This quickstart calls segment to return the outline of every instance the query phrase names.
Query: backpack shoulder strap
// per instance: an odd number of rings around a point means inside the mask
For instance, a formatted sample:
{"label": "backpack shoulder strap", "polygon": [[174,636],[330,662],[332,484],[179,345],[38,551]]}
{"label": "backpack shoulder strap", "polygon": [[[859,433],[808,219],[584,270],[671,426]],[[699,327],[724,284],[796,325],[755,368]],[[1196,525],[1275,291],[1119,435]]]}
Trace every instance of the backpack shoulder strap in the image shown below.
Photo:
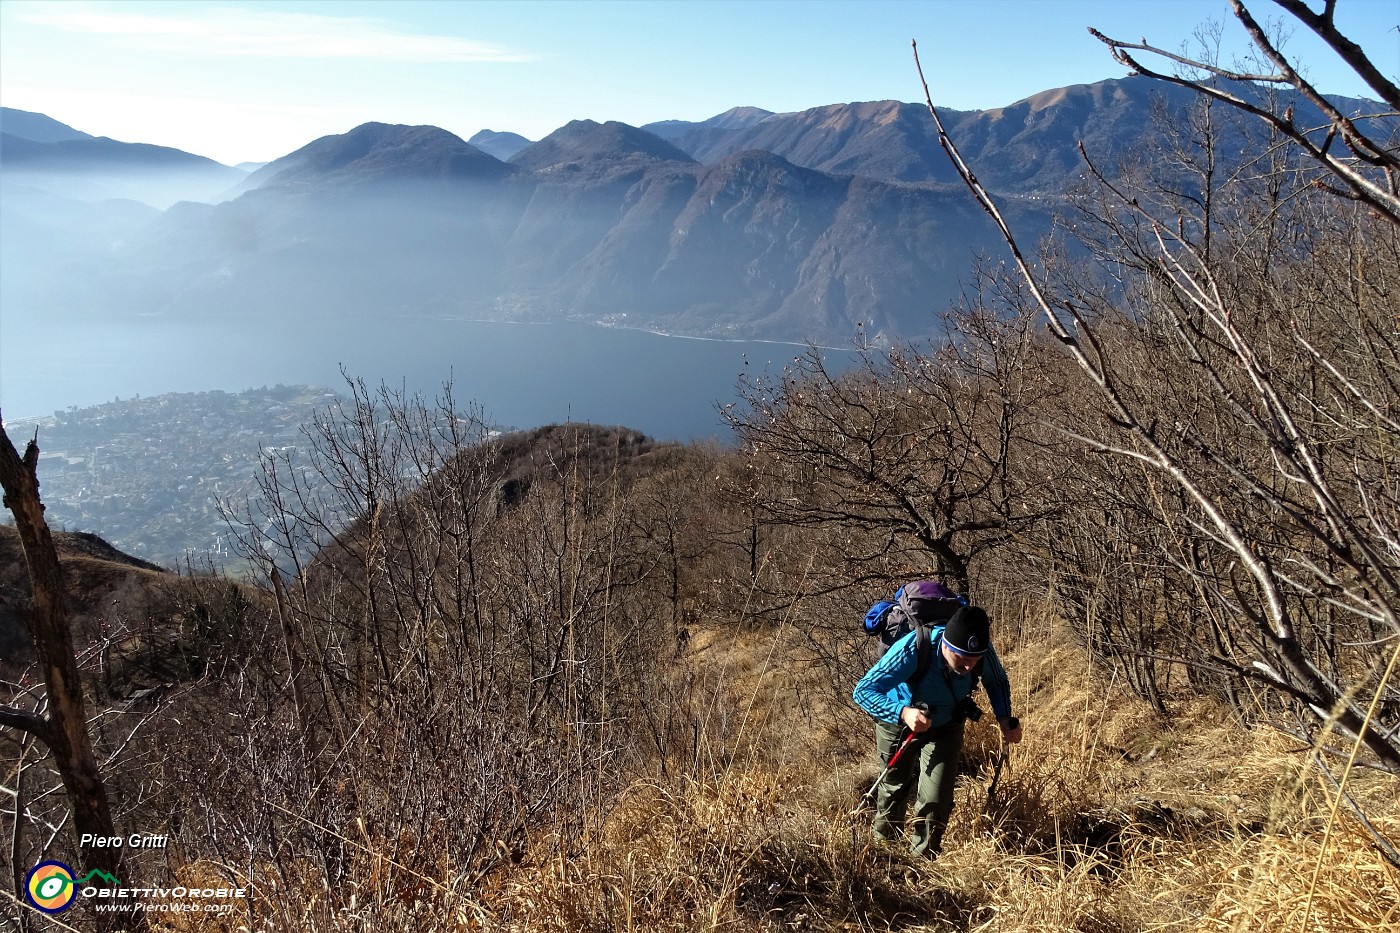
{"label": "backpack shoulder strap", "polygon": [[914,625],[917,664],[915,673],[908,683],[912,684],[922,679],[932,665],[934,650],[932,628],[915,620]]}

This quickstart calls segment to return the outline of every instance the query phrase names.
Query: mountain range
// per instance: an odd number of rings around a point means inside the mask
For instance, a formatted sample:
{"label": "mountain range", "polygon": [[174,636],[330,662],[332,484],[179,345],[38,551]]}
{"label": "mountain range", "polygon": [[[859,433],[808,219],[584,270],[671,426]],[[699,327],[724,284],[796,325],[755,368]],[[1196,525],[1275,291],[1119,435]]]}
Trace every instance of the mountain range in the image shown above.
{"label": "mountain range", "polygon": [[45,115],[9,108],[0,108],[0,165],[7,194],[36,191],[86,202],[128,198],[162,209],[179,200],[204,200],[235,183],[246,172],[178,149],[92,136]]}
{"label": "mountain range", "polygon": [[[740,106],[702,122],[666,121],[641,127],[579,119],[534,142],[512,133],[483,130],[468,141],[437,127],[369,123],[313,142],[249,173],[173,150],[94,138],[45,116],[6,109],[0,116],[5,241],[3,299],[53,313],[315,316],[350,322],[362,317],[407,314],[519,320],[574,319],[702,336],[847,342],[859,328],[868,336],[913,337],[937,331],[939,311],[959,297],[976,256],[1000,256],[1001,245],[940,152],[926,106],[883,101],[831,105],[791,114]],[[1046,91],[1000,109],[940,114],[980,179],[1002,197],[1010,220],[1029,238],[1049,231],[1053,209],[1084,173],[1079,145],[1112,176],[1120,159],[1148,154],[1168,121],[1192,104],[1190,92],[1137,77]],[[127,199],[111,198],[137,181],[168,181],[165,198]]]}

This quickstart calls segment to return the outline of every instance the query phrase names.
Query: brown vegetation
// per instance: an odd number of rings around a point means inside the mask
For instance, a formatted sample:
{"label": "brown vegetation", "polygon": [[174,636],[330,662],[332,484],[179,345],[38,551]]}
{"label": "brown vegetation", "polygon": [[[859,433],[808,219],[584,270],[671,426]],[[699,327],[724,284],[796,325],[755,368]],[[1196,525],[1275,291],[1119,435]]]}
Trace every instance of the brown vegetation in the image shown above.
{"label": "brown vegetation", "polygon": [[[124,830],[170,831],[171,850],[136,855],[126,870],[154,881],[247,884],[253,896],[222,918],[159,917],[155,929],[348,930],[859,930],[977,928],[1016,930],[1269,929],[1352,930],[1400,916],[1394,873],[1350,814],[1332,815],[1333,793],[1314,777],[1308,748],[1265,726],[1241,727],[1227,705],[1178,680],[1162,684],[1153,705],[1132,695],[1122,665],[1085,648],[1074,604],[1020,599],[1031,581],[983,582],[991,601],[1029,739],[1014,751],[992,809],[984,811],[995,730],[974,728],[947,853],[928,865],[870,843],[866,816],[849,813],[874,775],[867,725],[847,699],[851,681],[869,661],[869,646],[855,628],[865,600],[859,587],[768,604],[761,595],[783,565],[803,566],[803,536],[772,526],[759,535],[757,577],[749,583],[751,510],[733,482],[748,454],[653,445],[625,432],[571,426],[508,439],[509,461],[471,447],[472,477],[488,457],[484,520],[472,532],[482,577],[468,593],[408,570],[466,529],[448,521],[425,533],[418,489],[335,544],[354,559],[320,560],[306,574],[321,581],[285,598],[286,627],[268,602],[243,603],[241,660],[169,697],[109,768]],[[1382,834],[1400,831],[1391,778],[1357,777],[1348,790]],[[306,593],[341,609],[307,627]],[[208,617],[226,625],[237,613],[211,599]],[[471,563],[455,550],[436,569],[457,572]],[[673,547],[691,570],[672,586]],[[367,631],[367,656],[357,673],[353,644]],[[501,493],[525,476],[525,491],[503,503]],[[725,600],[710,599],[716,577],[729,588]],[[352,594],[373,591],[378,615]],[[300,703],[285,675],[300,669]],[[463,513],[436,499],[438,518]],[[633,586],[601,586],[603,574]]]}
{"label": "brown vegetation", "polygon": [[[190,580],[177,645],[198,644],[199,666],[165,673],[184,684],[121,732],[97,731],[119,822],[173,841],[123,867],[147,880],[236,883],[252,893],[220,917],[151,916],[156,929],[280,931],[735,930],[1380,930],[1400,922],[1398,625],[1396,303],[1400,224],[1341,199],[1313,164],[1270,142],[1251,172],[1216,174],[1221,115],[1205,106],[1183,133],[1171,171],[1084,193],[1076,245],[1049,249],[1019,277],[988,269],[976,303],[955,316],[946,342],[873,353],[852,373],[832,374],[813,355],[775,381],[746,383],[729,415],[742,443],[734,450],[656,444],[632,431],[568,424],[501,439],[445,393],[433,401],[351,384],[351,398],[310,425],[308,456],[268,460],[259,497],[235,512],[265,585],[244,590],[215,579]],[[948,850],[931,863],[874,844],[855,805],[875,774],[868,724],[848,696],[873,654],[857,624],[868,603],[911,576],[952,575],[989,611],[1027,733],[990,798],[996,731],[972,728]],[[12,870],[55,852],[79,861],[57,809],[4,811]],[[1395,167],[1360,159],[1344,193],[1359,198]],[[10,683],[8,704],[33,703],[34,692]]]}

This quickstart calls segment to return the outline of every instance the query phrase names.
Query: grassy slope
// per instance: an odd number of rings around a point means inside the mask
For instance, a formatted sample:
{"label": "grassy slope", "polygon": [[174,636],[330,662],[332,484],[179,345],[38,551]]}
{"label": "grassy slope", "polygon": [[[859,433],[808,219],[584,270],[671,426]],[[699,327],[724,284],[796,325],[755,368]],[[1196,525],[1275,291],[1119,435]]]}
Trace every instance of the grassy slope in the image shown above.
{"label": "grassy slope", "polygon": [[[68,603],[80,644],[96,636],[102,627],[97,616],[125,613],[134,616],[148,613],[159,600],[154,595],[162,581],[173,576],[159,567],[117,550],[95,535],[55,531],[53,537],[68,590]],[[30,584],[18,532],[12,525],[0,525],[0,671],[13,673],[34,659],[34,651],[22,621],[24,608],[29,598]]]}
{"label": "grassy slope", "polygon": [[[969,732],[968,761],[946,853],[934,863],[868,844],[868,815],[849,815],[876,772],[864,722],[801,664],[805,634],[785,625],[774,631],[699,631],[686,658],[696,687],[686,698],[705,724],[695,754],[670,764],[667,778],[642,777],[600,818],[589,845],[568,857],[542,854],[469,887],[451,872],[451,853],[397,853],[397,867],[368,851],[351,910],[317,908],[319,896],[289,898],[275,891],[259,891],[258,922],[228,916],[222,929],[646,931],[751,930],[968,930],[1009,931],[1266,930],[1333,931],[1382,930],[1400,922],[1400,881],[1347,816],[1329,822],[1330,796],[1304,766],[1307,751],[1268,729],[1244,730],[1204,700],[1185,703],[1165,722],[1115,687],[1111,673],[1092,669],[1082,652],[1061,640],[1009,647],[1007,665],[1027,722],[1026,742],[1013,751],[992,812],[983,809],[997,738],[986,720]],[[1349,790],[1366,800],[1390,839],[1400,835],[1400,809],[1389,781],[1357,773]],[[324,890],[323,882],[308,876],[304,891]],[[174,917],[160,929],[194,929]]]}

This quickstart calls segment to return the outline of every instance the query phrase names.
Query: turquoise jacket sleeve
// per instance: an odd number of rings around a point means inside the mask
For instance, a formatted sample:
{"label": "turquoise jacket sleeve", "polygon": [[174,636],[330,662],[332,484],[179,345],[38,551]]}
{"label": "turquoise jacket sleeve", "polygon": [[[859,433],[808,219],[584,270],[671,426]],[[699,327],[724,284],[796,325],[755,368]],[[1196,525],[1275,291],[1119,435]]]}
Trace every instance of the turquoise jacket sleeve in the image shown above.
{"label": "turquoise jacket sleeve", "polygon": [[857,684],[852,695],[855,702],[878,721],[897,725],[901,711],[912,701],[908,680],[917,672],[917,656],[915,633],[911,632],[895,642]]}
{"label": "turquoise jacket sleeve", "polygon": [[994,714],[998,720],[1008,719],[1012,714],[1011,695],[1009,680],[994,648],[989,648],[983,659],[981,671],[981,681],[989,699]]}
{"label": "turquoise jacket sleeve", "polygon": [[[957,714],[960,703],[976,685],[972,678],[938,676],[942,662],[938,654],[941,628],[935,628],[932,635],[933,667],[915,686],[909,683],[918,669],[916,634],[911,632],[895,643],[858,682],[852,694],[853,700],[877,721],[896,725],[904,708],[922,701],[934,726],[941,726]],[[984,656],[978,676],[986,692],[996,718],[1000,720],[1010,717],[1012,709],[1009,679],[994,649],[990,649]]]}

